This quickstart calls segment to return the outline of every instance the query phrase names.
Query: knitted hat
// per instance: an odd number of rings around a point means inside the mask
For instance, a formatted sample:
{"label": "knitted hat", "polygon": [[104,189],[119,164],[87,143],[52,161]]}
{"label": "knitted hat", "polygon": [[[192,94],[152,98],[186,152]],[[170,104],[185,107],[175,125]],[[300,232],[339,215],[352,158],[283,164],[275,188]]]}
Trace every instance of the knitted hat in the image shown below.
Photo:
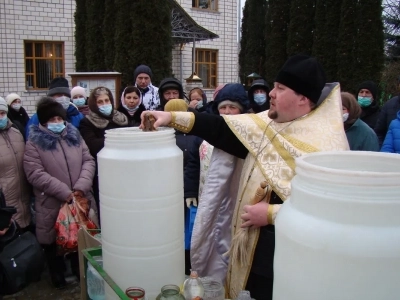
{"label": "knitted hat", "polygon": [[69,97],[71,97],[69,86],[67,79],[63,77],[56,77],[50,82],[49,89],[47,96],[52,96],[56,94],[64,94],[68,96]]}
{"label": "knitted hat", "polygon": [[241,112],[245,111],[243,109],[243,106],[238,102],[236,102],[228,100],[225,100],[223,101],[218,104],[218,109],[224,105],[231,105],[237,107]]}
{"label": "knitted hat", "polygon": [[87,97],[86,95],[86,91],[83,87],[77,86],[76,86],[71,90],[70,94],[71,92],[71,98],[72,98],[77,95],[81,95],[85,98]]}
{"label": "knitted hat", "polygon": [[186,112],[188,109],[188,105],[186,101],[182,99],[171,99],[165,104],[164,111],[172,112],[173,111],[177,111]]}
{"label": "knitted hat", "polygon": [[372,81],[365,81],[361,83],[358,88],[357,95],[358,95],[361,89],[366,89],[370,91],[372,95],[373,99],[373,101],[376,101],[377,99],[377,95],[378,89],[376,84]]}
{"label": "knitted hat", "polygon": [[0,98],[0,111],[3,111],[8,112],[8,106],[6,101],[1,97]]}
{"label": "knitted hat", "polygon": [[315,58],[305,55],[298,54],[293,56],[288,59],[279,72],[275,81],[288,87],[298,93],[310,99],[313,103],[317,103],[326,81],[325,73],[321,65]]}
{"label": "knitted hat", "polygon": [[53,99],[50,97],[42,97],[39,101],[37,105],[37,114],[39,122],[42,125],[48,122],[48,120],[56,116],[60,117],[64,120],[66,120],[66,111],[61,104],[57,102]]}
{"label": "knitted hat", "polygon": [[140,65],[135,69],[134,74],[134,80],[135,82],[139,74],[144,73],[148,75],[151,79],[153,76],[152,70],[146,65]]}
{"label": "knitted hat", "polygon": [[20,99],[20,96],[19,95],[15,93],[10,93],[12,94],[7,95],[6,100],[8,105],[11,105],[14,100],[19,99]]}
{"label": "knitted hat", "polygon": [[241,114],[247,112],[250,106],[250,103],[248,99],[246,91],[242,84],[238,83],[228,83],[219,91],[213,102],[211,102],[211,109],[213,114],[219,114],[218,108],[222,102],[228,100],[234,103],[236,102],[239,105],[235,105],[241,110]]}

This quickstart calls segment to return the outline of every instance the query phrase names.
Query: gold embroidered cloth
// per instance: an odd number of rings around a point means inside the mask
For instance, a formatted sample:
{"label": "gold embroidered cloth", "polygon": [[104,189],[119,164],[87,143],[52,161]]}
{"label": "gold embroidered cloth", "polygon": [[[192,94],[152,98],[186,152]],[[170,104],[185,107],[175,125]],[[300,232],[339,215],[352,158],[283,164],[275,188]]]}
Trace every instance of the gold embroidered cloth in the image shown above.
{"label": "gold embroidered cloth", "polygon": [[[277,195],[284,201],[290,196],[292,179],[295,174],[295,158],[306,153],[321,151],[348,150],[349,148],[343,125],[340,92],[340,88],[337,84],[331,91],[325,100],[314,110],[308,114],[294,121],[285,123],[277,123],[270,119],[267,111],[262,113],[224,116],[224,118],[231,129],[250,152],[244,163],[238,197],[243,196],[236,204],[232,222],[232,236],[239,230],[242,222],[240,218],[243,208],[253,196],[261,181],[267,180]],[[228,269],[227,286],[227,291],[231,299],[235,298],[240,290],[245,288],[259,234],[259,229],[250,229],[249,234],[248,250],[251,254],[244,266],[230,264]],[[281,205],[271,205],[269,212],[275,216]],[[248,183],[246,183],[254,165],[255,168]]]}

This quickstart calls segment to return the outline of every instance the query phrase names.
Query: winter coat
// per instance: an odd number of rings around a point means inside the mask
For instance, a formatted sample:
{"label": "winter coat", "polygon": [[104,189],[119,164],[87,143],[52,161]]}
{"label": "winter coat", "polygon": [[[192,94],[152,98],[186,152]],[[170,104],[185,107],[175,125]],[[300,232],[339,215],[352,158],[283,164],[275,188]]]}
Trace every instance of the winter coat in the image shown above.
{"label": "winter coat", "polygon": [[146,88],[144,89],[139,88],[139,87],[136,83],[135,86],[136,87],[141,91],[142,98],[142,102],[146,109],[147,110],[156,110],[158,106],[159,108],[160,102],[159,93],[159,89],[151,84]]}
{"label": "winter coat", "polygon": [[200,137],[196,137],[193,142],[188,155],[188,159],[184,174],[184,198],[198,198],[199,193],[200,171],[200,160],[199,147],[203,141]]}
{"label": "winter coat", "polygon": [[[254,80],[251,86],[248,91],[248,99],[249,99],[252,112],[257,113],[267,110],[269,110],[270,106],[270,99],[269,94],[270,90],[268,85],[266,81],[262,79],[257,79],[259,80]],[[266,95],[267,99],[265,103],[261,105],[258,105],[254,100],[254,91],[257,89],[263,89],[266,91]]]}
{"label": "winter coat", "polygon": [[382,107],[380,112],[374,129],[377,135],[379,140],[379,144],[382,145],[383,142],[388,131],[389,126],[392,121],[397,118],[397,114],[400,109],[400,95],[392,98],[385,103]]}
{"label": "winter coat", "polygon": [[177,130],[175,130],[176,144],[183,152],[184,163],[183,165],[185,171],[188,162],[189,152],[192,147],[194,141],[196,137],[192,135],[187,134]]}
{"label": "winter coat", "polygon": [[23,162],[25,147],[24,139],[20,131],[12,125],[12,121],[8,121],[8,123],[4,129],[0,130],[0,188],[2,188],[5,198],[7,206],[13,206],[17,209],[17,213],[12,217],[22,229],[30,225],[31,217],[29,204],[30,202],[30,187],[24,173]]}
{"label": "winter coat", "polygon": [[360,107],[362,108],[362,112],[360,118],[363,121],[371,128],[374,129],[377,122],[380,111],[380,109],[379,104],[375,101],[373,101],[370,106],[366,107]]}
{"label": "winter coat", "polygon": [[[72,104],[68,106],[67,113],[67,122],[78,128],[81,120],[84,118],[84,115],[78,111],[78,109]],[[26,140],[28,140],[30,127],[32,125],[39,125],[39,121],[36,112],[31,118],[28,123],[26,127],[26,131],[25,136],[26,136]]]}
{"label": "winter coat", "polygon": [[8,106],[8,113],[7,115],[9,119],[20,131],[24,138],[25,138],[25,129],[29,121],[29,117],[25,109],[22,107],[17,111],[10,106]]}
{"label": "winter coat", "polygon": [[375,133],[366,123],[359,119],[357,119],[350,128],[346,129],[345,132],[350,146],[350,150],[359,151],[379,151],[379,146],[378,139]]}
{"label": "winter coat", "polygon": [[107,130],[116,128],[125,127],[128,125],[128,120],[126,116],[118,111],[114,111],[113,119],[106,119],[90,111],[88,115],[80,122],[79,130],[89,149],[91,154],[96,161],[97,159],[97,155],[104,146],[105,132]]}
{"label": "winter coat", "polygon": [[397,118],[393,120],[390,124],[389,129],[384,140],[381,150],[381,152],[398,153],[400,154],[400,110],[397,114]]}
{"label": "winter coat", "polygon": [[164,98],[163,94],[168,88],[169,87],[166,88],[167,85],[172,83],[172,84],[176,85],[179,92],[179,99],[185,99],[185,97],[183,89],[181,82],[177,79],[170,77],[172,78],[166,78],[162,80],[159,86],[159,91],[158,89],[159,94],[160,104],[157,108],[157,110],[162,111],[164,111],[164,108],[167,101]]}
{"label": "winter coat", "polygon": [[44,244],[51,244],[55,242],[56,234],[54,227],[60,208],[74,190],[82,191],[85,197],[90,201],[94,200],[91,192],[93,179],[95,171],[95,162],[79,132],[72,124],[67,123],[66,127],[61,134],[55,134],[42,125],[31,125],[29,140],[27,141],[24,159],[24,169],[29,182],[32,184],[35,196],[36,222],[36,233],[39,243]]}
{"label": "winter coat", "polygon": [[136,111],[133,115],[130,115],[126,108],[121,105],[119,106],[117,110],[126,116],[128,120],[128,127],[138,127],[141,123],[141,119],[140,117],[142,112],[146,110],[145,106],[141,103]]}

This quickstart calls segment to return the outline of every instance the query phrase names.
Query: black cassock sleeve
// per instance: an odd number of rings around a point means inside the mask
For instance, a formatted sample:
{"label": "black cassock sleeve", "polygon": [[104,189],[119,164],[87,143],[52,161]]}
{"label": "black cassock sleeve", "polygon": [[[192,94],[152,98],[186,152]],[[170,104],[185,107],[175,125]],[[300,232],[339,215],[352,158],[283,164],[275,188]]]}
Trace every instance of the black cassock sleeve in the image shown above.
{"label": "black cassock sleeve", "polygon": [[189,133],[193,135],[199,136],[214,146],[226,152],[235,156],[243,159],[247,156],[248,152],[247,148],[244,146],[231,130],[225,121],[222,116],[209,114],[205,113],[195,113],[195,121],[194,125],[192,129]]}

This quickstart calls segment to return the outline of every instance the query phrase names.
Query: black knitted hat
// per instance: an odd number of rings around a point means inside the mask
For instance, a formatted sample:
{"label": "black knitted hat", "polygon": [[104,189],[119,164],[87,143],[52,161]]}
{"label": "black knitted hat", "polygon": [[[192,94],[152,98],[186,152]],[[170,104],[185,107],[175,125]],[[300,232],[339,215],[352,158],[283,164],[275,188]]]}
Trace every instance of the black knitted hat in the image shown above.
{"label": "black knitted hat", "polygon": [[48,122],[48,120],[52,118],[53,117],[58,116],[62,118],[64,120],[66,120],[66,111],[62,106],[61,104],[57,102],[53,99],[49,97],[44,97],[39,100],[39,101],[37,105],[37,114],[39,122],[39,123],[43,125]]}
{"label": "black knitted hat", "polygon": [[146,65],[140,65],[135,69],[134,74],[134,80],[135,82],[139,74],[144,73],[148,75],[151,79],[153,76],[152,70]]}
{"label": "black knitted hat", "polygon": [[71,98],[69,85],[67,79],[63,77],[56,77],[50,82],[49,89],[47,96],[52,96],[56,94],[66,94],[69,98],[70,96]]}
{"label": "black knitted hat", "polygon": [[321,65],[315,58],[305,55],[298,54],[293,56],[288,59],[279,72],[275,81],[288,87],[298,93],[310,99],[313,103],[317,103],[318,100],[325,85],[326,79],[325,73]]}
{"label": "black knitted hat", "polygon": [[365,81],[361,83],[358,88],[357,95],[358,95],[361,89],[366,89],[370,91],[372,95],[373,99],[373,101],[375,101],[377,100],[378,88],[374,81]]}

